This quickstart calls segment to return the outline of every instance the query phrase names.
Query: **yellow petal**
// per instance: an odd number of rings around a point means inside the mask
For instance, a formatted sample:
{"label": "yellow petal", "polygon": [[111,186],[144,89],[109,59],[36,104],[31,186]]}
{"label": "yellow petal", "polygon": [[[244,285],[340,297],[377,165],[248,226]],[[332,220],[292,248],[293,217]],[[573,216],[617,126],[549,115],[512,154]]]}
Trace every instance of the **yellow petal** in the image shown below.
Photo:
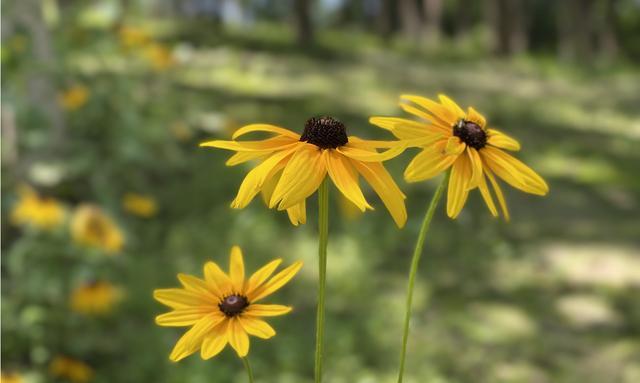
{"label": "yellow petal", "polygon": [[481,154],[490,168],[501,178],[514,187],[529,193],[539,195],[546,195],[549,189],[545,181],[536,173],[530,168],[523,163],[512,156],[499,149],[488,146],[482,149]]}
{"label": "yellow petal", "polygon": [[243,328],[238,320],[238,317],[236,317],[231,319],[227,330],[228,338],[229,342],[236,352],[239,357],[244,357],[248,354],[249,350],[249,338],[247,334]]}
{"label": "yellow petal", "polygon": [[231,250],[230,259],[230,271],[229,275],[234,289],[234,292],[238,293],[242,293],[244,290],[244,266],[242,252],[239,246],[233,246]]}
{"label": "yellow petal", "polygon": [[484,175],[482,175],[478,184],[478,187],[485,202],[491,213],[494,217],[498,217],[498,213],[492,197],[486,182]]}
{"label": "yellow petal", "polygon": [[423,137],[426,135],[437,133],[444,133],[442,128],[440,126],[418,122],[401,118],[387,117],[371,117],[368,121],[372,124],[378,126],[391,132],[399,139],[411,139]]}
{"label": "yellow petal", "polygon": [[268,323],[261,319],[244,316],[239,316],[238,320],[242,327],[248,334],[256,336],[263,339],[268,339],[276,335],[276,332]]}
{"label": "yellow petal", "polygon": [[446,107],[432,100],[420,96],[410,95],[401,95],[401,99],[410,101],[420,106],[430,112],[432,116],[443,124],[447,126],[453,126],[459,119],[454,112],[450,110]]}
{"label": "yellow petal", "polygon": [[299,271],[303,264],[301,261],[296,261],[290,266],[286,268],[277,274],[261,286],[255,289],[252,293],[247,295],[250,302],[255,302],[273,293],[279,289],[295,276],[298,271]]}
{"label": "yellow petal", "polygon": [[300,224],[306,224],[306,203],[304,199],[303,201],[291,207],[286,210],[291,223],[295,226],[297,226]]}
{"label": "yellow petal", "polygon": [[205,337],[203,341],[201,351],[201,355],[202,359],[206,360],[211,358],[215,356],[221,352],[224,348],[228,342],[227,329],[229,320],[221,323],[212,330],[210,334]]}
{"label": "yellow petal", "polygon": [[499,185],[492,173],[489,169],[485,169],[485,173],[489,179],[492,185],[504,216],[507,223],[510,219],[510,217],[505,198]]}
{"label": "yellow petal", "polygon": [[245,134],[258,131],[265,132],[274,133],[292,138],[292,139],[299,140],[300,136],[294,132],[274,125],[266,124],[251,124],[240,128],[233,133],[232,139],[236,140],[239,137]]}
{"label": "yellow petal", "polygon": [[234,200],[231,205],[232,208],[240,209],[246,207],[258,193],[264,185],[265,181],[274,176],[274,174],[284,167],[288,158],[293,155],[295,148],[277,152],[273,154],[249,172],[243,181]]}
{"label": "yellow petal", "polygon": [[455,162],[457,157],[444,154],[444,148],[448,141],[443,140],[431,146],[426,148],[411,161],[404,172],[405,179],[409,182],[417,182],[429,179],[439,174],[450,166]]}
{"label": "yellow petal", "polygon": [[202,143],[198,146],[203,147],[211,147],[242,152],[242,151],[253,152],[269,152],[286,148],[297,144],[297,142],[288,137],[279,136],[270,139],[257,141],[236,141],[214,140]]}
{"label": "yellow petal", "polygon": [[229,294],[233,293],[233,286],[229,277],[225,272],[221,270],[217,264],[213,262],[207,262],[204,267],[205,280],[210,284],[216,287],[220,293],[221,296],[225,296]]}
{"label": "yellow petal", "polygon": [[367,162],[368,163],[351,160],[352,164],[371,186],[383,202],[398,227],[402,228],[406,222],[407,216],[406,208],[404,202],[405,196],[394,181],[393,179],[381,163]]}
{"label": "yellow petal", "polygon": [[351,146],[349,143],[344,146],[337,148],[336,151],[352,159],[365,162],[379,162],[391,159],[399,155],[407,148],[402,142],[398,142],[398,144],[385,151],[386,152],[379,153],[375,151],[364,150]]}
{"label": "yellow petal", "polygon": [[463,110],[451,99],[445,95],[443,94],[439,94],[438,96],[441,103],[443,105],[449,109],[456,117],[458,119],[463,119],[465,118],[465,114]]}
{"label": "yellow petal", "polygon": [[286,166],[280,179],[273,193],[269,206],[271,209],[278,203],[278,209],[283,210],[291,207],[299,203],[315,192],[326,175],[326,162],[323,157],[328,151],[322,150],[311,144],[303,144],[293,155]]}
{"label": "yellow petal", "polygon": [[204,337],[217,325],[227,318],[223,315],[210,315],[202,318],[189,330],[179,339],[170,355],[170,359],[176,362],[196,352],[201,347]]}
{"label": "yellow petal", "polygon": [[342,194],[356,205],[363,212],[367,209],[373,209],[367,202],[362,192],[358,183],[358,175],[351,165],[348,159],[336,152],[330,151],[326,158],[327,162],[326,163],[328,172],[331,179]]}
{"label": "yellow petal", "polygon": [[262,285],[273,273],[276,269],[281,263],[283,259],[277,259],[270,262],[252,274],[248,281],[246,290],[244,295],[251,295],[255,289]]}
{"label": "yellow petal", "polygon": [[165,305],[175,309],[187,308],[194,306],[213,306],[215,303],[204,294],[184,289],[174,288],[168,289],[158,289],[154,291],[154,298]]}
{"label": "yellow petal", "polygon": [[471,173],[472,175],[468,187],[470,189],[476,188],[479,185],[480,181],[483,177],[482,172],[483,170],[482,161],[476,149],[468,146],[466,152],[468,156],[470,161]]}
{"label": "yellow petal", "polygon": [[430,114],[419,109],[409,104],[401,102],[399,105],[404,111],[420,118],[426,121],[427,122],[431,122],[436,121],[436,118]]}
{"label": "yellow petal", "polygon": [[175,310],[168,313],[158,315],[155,320],[156,324],[160,326],[173,327],[181,327],[194,325],[198,321],[207,314],[212,312],[213,308],[199,307],[192,307],[188,308],[184,308]]}
{"label": "yellow petal", "polygon": [[447,203],[447,213],[450,218],[456,218],[462,209],[467,199],[469,190],[468,186],[471,178],[471,166],[468,157],[463,155],[458,157],[453,166],[450,179],[448,186]]}
{"label": "yellow petal", "polygon": [[286,314],[290,312],[292,308],[288,306],[271,304],[251,304],[244,312],[244,314],[253,316],[264,317],[278,316]]}
{"label": "yellow petal", "polygon": [[266,154],[260,151],[254,151],[252,152],[238,152],[231,156],[225,163],[226,166],[233,166],[253,160],[262,158],[267,156],[272,153],[270,151]]}
{"label": "yellow petal", "polygon": [[365,140],[360,138],[356,136],[348,136],[348,143],[350,147],[371,151],[375,151],[375,149],[386,149],[395,147],[399,145],[404,145],[403,141],[395,140]]}
{"label": "yellow petal", "polygon": [[473,122],[480,126],[481,128],[485,128],[486,124],[486,120],[484,116],[478,112],[472,107],[469,107],[467,113],[466,120],[469,121]]}
{"label": "yellow petal", "polygon": [[512,151],[516,151],[520,150],[520,145],[518,141],[507,135],[495,129],[488,129],[488,138],[487,143],[493,146],[504,149]]}
{"label": "yellow petal", "polygon": [[182,285],[188,290],[199,293],[203,294],[210,297],[215,300],[221,298],[220,291],[210,284],[201,279],[187,274],[179,273],[178,278]]}
{"label": "yellow petal", "polygon": [[459,137],[455,136],[451,136],[447,141],[444,150],[444,154],[451,156],[457,156],[462,153],[466,149],[466,145]]}

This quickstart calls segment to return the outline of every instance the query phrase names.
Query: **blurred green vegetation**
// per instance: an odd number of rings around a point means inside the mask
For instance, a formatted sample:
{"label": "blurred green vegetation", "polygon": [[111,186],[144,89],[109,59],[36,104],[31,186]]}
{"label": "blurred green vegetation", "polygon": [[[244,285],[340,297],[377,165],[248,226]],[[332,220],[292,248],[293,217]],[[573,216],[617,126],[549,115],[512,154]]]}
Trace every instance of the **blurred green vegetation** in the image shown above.
{"label": "blurred green vegetation", "polygon": [[[420,49],[402,40],[386,42],[367,32],[335,28],[317,31],[317,44],[300,49],[289,27],[276,23],[258,23],[250,27],[207,28],[199,22],[142,19],[134,23],[148,38],[128,44],[121,31],[81,7],[64,11],[51,36],[55,71],[37,59],[39,46],[28,31],[18,28],[2,44],[2,145],[2,370],[21,373],[28,382],[55,381],[47,365],[58,355],[85,361],[95,372],[93,382],[244,382],[243,366],[230,349],[206,363],[196,355],[174,365],[167,358],[182,330],[156,327],[154,317],[166,309],[151,298],[154,288],[178,286],[177,272],[200,274],[204,262],[211,259],[226,267],[230,246],[241,245],[251,271],[274,257],[306,261],[300,275],[270,301],[295,306],[293,314],[272,321],[279,335],[267,342],[253,338],[250,356],[258,382],[311,382],[314,334],[316,261],[315,200],[309,201],[309,224],[294,229],[284,214],[270,211],[258,200],[241,212],[228,208],[247,168],[228,168],[223,164],[229,153],[198,148],[198,142],[214,137],[228,138],[234,129],[252,121],[276,124],[298,131],[310,116],[329,114],[344,121],[352,135],[389,140],[391,135],[366,123],[371,115],[402,115],[396,103],[401,92],[435,96],[440,91],[485,113],[490,123],[517,138],[524,147],[518,156],[544,176],[552,190],[545,199],[506,190],[512,217],[510,224],[492,218],[476,192],[457,221],[448,220],[440,208],[429,236],[417,286],[406,382],[640,382],[640,179],[638,172],[640,161],[640,70],[631,62],[585,65],[562,63],[543,55],[519,55],[508,58],[491,57],[472,41]],[[406,280],[413,240],[436,181],[409,185],[400,178],[412,152],[386,164],[408,197],[409,224],[399,231],[370,189],[367,195],[377,210],[355,218],[342,208],[333,189],[329,253],[326,382],[393,382],[398,357]],[[30,184],[43,196],[57,198],[70,212],[82,202],[100,206],[125,233],[125,249],[113,256],[73,243],[68,221],[51,231],[17,226],[10,221],[21,184]],[[106,279],[123,290],[124,299],[106,316],[93,317],[72,311],[67,300],[79,284]],[[124,209],[122,199],[128,193],[147,195],[157,202],[157,212],[145,218]],[[77,87],[87,89],[66,107],[57,96]]]}

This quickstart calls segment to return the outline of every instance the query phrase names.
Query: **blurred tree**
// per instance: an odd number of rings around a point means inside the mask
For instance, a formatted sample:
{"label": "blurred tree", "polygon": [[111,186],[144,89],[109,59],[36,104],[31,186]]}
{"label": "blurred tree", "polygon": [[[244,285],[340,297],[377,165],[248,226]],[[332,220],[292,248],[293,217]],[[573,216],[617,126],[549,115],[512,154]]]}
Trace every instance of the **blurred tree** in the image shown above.
{"label": "blurred tree", "polygon": [[521,53],[527,50],[528,46],[528,41],[526,20],[523,0],[487,0],[485,12],[486,12],[487,22],[491,32],[491,38],[490,45],[495,53],[502,55]]}
{"label": "blurred tree", "polygon": [[399,13],[401,22],[401,28],[404,35],[408,38],[414,40],[419,39],[421,24],[420,14],[417,1],[415,0],[398,0]]}
{"label": "blurred tree", "polygon": [[558,31],[558,54],[560,58],[565,60],[588,59],[593,56],[592,35],[593,37],[593,0],[566,0],[558,3],[557,15]]}
{"label": "blurred tree", "polygon": [[396,17],[395,8],[395,0],[380,0],[379,7],[378,18],[378,30],[380,34],[384,39],[388,39],[393,33],[395,28],[395,15]]}
{"label": "blurred tree", "polygon": [[441,27],[443,8],[443,0],[423,0],[423,9],[425,14],[423,27],[423,31],[427,39],[427,43],[435,45],[438,44],[441,36]]}
{"label": "blurred tree", "polygon": [[601,9],[598,27],[598,43],[601,54],[609,58],[615,57],[618,54],[619,46],[615,28],[617,24],[615,11],[618,0],[601,0],[600,3]]}
{"label": "blurred tree", "polygon": [[294,5],[293,9],[294,13],[294,19],[297,41],[299,45],[308,45],[314,42],[314,34],[311,17],[311,12],[312,0],[294,0]]}

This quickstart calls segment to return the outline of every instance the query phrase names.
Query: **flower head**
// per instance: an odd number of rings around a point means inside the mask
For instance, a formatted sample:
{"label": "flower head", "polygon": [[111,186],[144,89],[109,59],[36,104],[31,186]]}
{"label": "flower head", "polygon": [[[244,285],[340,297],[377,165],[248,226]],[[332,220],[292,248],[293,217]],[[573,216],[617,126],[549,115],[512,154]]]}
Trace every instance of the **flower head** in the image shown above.
{"label": "flower head", "polygon": [[11,222],[16,225],[23,226],[28,226],[46,230],[52,229],[60,225],[64,222],[65,214],[65,207],[57,200],[52,198],[39,196],[35,190],[28,186],[22,186],[19,190],[19,199],[17,203],[14,207],[11,214]]}
{"label": "flower head", "polygon": [[[233,141],[224,141],[218,140],[202,143],[201,146],[237,151],[227,162],[228,167],[252,160],[258,160],[262,162],[247,174],[231,206],[238,209],[246,207],[258,193],[262,192],[268,207],[287,211],[291,222],[295,225],[306,222],[305,200],[316,191],[327,174],[340,192],[363,212],[367,209],[373,209],[366,200],[359,185],[359,176],[363,177],[380,197],[398,226],[402,227],[406,221],[407,215],[404,202],[405,196],[381,163],[398,155],[404,150],[405,146],[396,142],[362,140],[354,136],[348,136],[344,124],[331,117],[321,117],[308,120],[301,135],[280,127],[264,124],[255,124],[242,127],[235,132],[232,137]],[[273,137],[259,141],[235,141],[238,137],[256,131],[273,133]],[[386,152],[378,153],[377,148],[389,148]]]}
{"label": "flower head", "polygon": [[372,117],[369,122],[389,130],[401,140],[419,142],[423,151],[413,159],[406,169],[404,174],[407,181],[416,182],[431,178],[452,166],[447,195],[447,213],[449,217],[456,218],[464,206],[470,190],[478,188],[492,215],[499,216],[487,182],[491,184],[504,216],[508,221],[509,215],[505,199],[496,178],[498,176],[513,187],[532,194],[545,195],[548,191],[548,187],[544,180],[529,167],[503,150],[518,151],[521,145],[514,139],[498,130],[488,127],[484,116],[471,107],[465,112],[452,100],[444,95],[439,95],[440,102],[417,96],[404,95],[400,98],[409,102],[399,104],[406,111],[427,121],[421,122],[391,117]]}
{"label": "flower head", "polygon": [[7,372],[3,371],[1,372],[0,373],[0,382],[3,383],[20,383],[24,382],[24,381],[23,377],[19,374],[15,372]]}
{"label": "flower head", "polygon": [[109,216],[106,215],[99,207],[88,204],[83,204],[76,209],[71,219],[71,231],[72,237],[76,243],[85,246],[100,248],[108,253],[114,253],[120,251],[124,244],[124,235],[120,229]]}
{"label": "flower head", "polygon": [[175,60],[172,52],[169,48],[162,44],[158,43],[152,43],[145,46],[142,51],[142,55],[151,65],[151,66],[155,71],[160,72],[168,69],[175,64]]}
{"label": "flower head", "polygon": [[267,340],[276,334],[274,329],[260,317],[276,316],[285,314],[291,311],[291,307],[279,305],[255,303],[283,287],[301,268],[302,262],[296,262],[269,279],[282,260],[278,259],[269,263],[254,273],[250,278],[246,279],[242,254],[240,247],[234,246],[231,251],[229,275],[223,272],[215,262],[207,262],[204,267],[204,279],[178,273],[178,277],[184,288],[162,289],[153,291],[155,299],[172,308],[171,312],[156,317],[156,323],[161,326],[185,327],[192,326],[178,341],[170,355],[171,360],[178,361],[200,350],[202,359],[208,359],[220,353],[228,342],[240,357],[246,356],[249,350],[249,334]]}
{"label": "flower head", "polygon": [[122,294],[120,289],[105,281],[94,281],[82,285],[76,288],[71,294],[69,301],[72,310],[79,313],[87,315],[102,315],[110,313],[115,305],[120,301]]}
{"label": "flower head", "polygon": [[63,356],[57,356],[49,363],[49,371],[51,375],[57,378],[63,378],[75,383],[87,383],[93,378],[94,372],[92,368],[84,362]]}
{"label": "flower head", "polygon": [[157,210],[157,202],[152,196],[134,193],[128,193],[124,195],[122,203],[123,207],[126,211],[134,215],[144,218],[148,218],[152,217],[156,214]]}
{"label": "flower head", "polygon": [[126,48],[136,48],[144,45],[151,41],[151,37],[147,31],[141,28],[132,26],[123,26],[118,30],[119,39],[122,45]]}
{"label": "flower head", "polygon": [[60,104],[63,108],[67,110],[74,111],[80,108],[85,105],[89,98],[89,92],[88,88],[82,85],[75,85],[62,92],[58,96],[58,100]]}

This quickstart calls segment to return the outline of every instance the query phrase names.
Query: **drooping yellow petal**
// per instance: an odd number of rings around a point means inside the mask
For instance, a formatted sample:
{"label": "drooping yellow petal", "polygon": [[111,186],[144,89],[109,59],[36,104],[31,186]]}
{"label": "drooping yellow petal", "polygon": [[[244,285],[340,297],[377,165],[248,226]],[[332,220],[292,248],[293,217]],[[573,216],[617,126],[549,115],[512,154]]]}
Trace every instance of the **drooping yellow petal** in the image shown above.
{"label": "drooping yellow petal", "polygon": [[209,307],[203,307],[200,306],[196,307],[192,307],[179,309],[163,314],[156,316],[155,321],[157,325],[169,327],[181,327],[194,325],[198,321],[204,316],[211,313],[213,309]]}
{"label": "drooping yellow petal", "polygon": [[482,173],[483,169],[482,165],[482,161],[477,150],[471,147],[467,147],[466,153],[469,157],[471,170],[471,178],[469,182],[468,188],[472,189],[476,188],[479,184],[483,176]]}
{"label": "drooping yellow petal", "polygon": [[444,148],[447,143],[446,139],[426,148],[420,153],[414,157],[407,167],[404,173],[405,179],[409,182],[417,182],[429,179],[439,174],[453,164],[457,157],[444,154]]}
{"label": "drooping yellow petal", "polygon": [[291,223],[295,226],[297,226],[300,224],[306,224],[306,202],[304,199],[303,201],[287,209],[286,210]]}
{"label": "drooping yellow petal", "polygon": [[281,263],[283,259],[277,259],[270,262],[252,274],[248,281],[245,289],[244,294],[248,296],[250,295],[269,278]]}
{"label": "drooping yellow petal", "polygon": [[447,141],[444,150],[444,154],[451,156],[457,156],[461,154],[465,149],[466,145],[459,137],[455,136],[451,136]]}
{"label": "drooping yellow petal", "polygon": [[401,95],[401,99],[409,101],[414,103],[420,106],[430,112],[432,116],[446,126],[452,126],[459,120],[455,113],[448,108],[432,100],[420,96],[412,95]]}
{"label": "drooping yellow petal", "polygon": [[495,129],[487,129],[488,136],[487,143],[493,146],[503,149],[513,151],[520,151],[520,145],[518,141],[507,135],[502,132]]}
{"label": "drooping yellow petal", "polygon": [[228,338],[229,342],[236,352],[239,357],[244,357],[248,354],[249,350],[249,338],[247,334],[240,323],[237,316],[230,319],[230,323],[227,329]]}
{"label": "drooping yellow petal", "polygon": [[242,252],[239,246],[233,246],[231,250],[230,259],[230,271],[229,275],[235,292],[240,293],[244,291],[244,264],[243,259]]}
{"label": "drooping yellow petal", "polygon": [[172,308],[177,309],[186,308],[194,306],[213,306],[214,302],[206,295],[201,293],[178,288],[172,288],[168,289],[158,289],[154,291],[154,298],[163,304]]}
{"label": "drooping yellow petal", "polygon": [[211,314],[202,318],[189,330],[179,339],[170,355],[170,359],[175,362],[176,362],[196,352],[201,347],[204,337],[217,325],[227,318],[222,315],[215,315]]}
{"label": "drooping yellow petal", "polygon": [[348,143],[345,145],[337,148],[336,151],[354,160],[366,162],[380,162],[388,160],[398,156],[400,154],[407,148],[401,141],[398,144],[381,153],[374,151],[365,150],[354,147]]}
{"label": "drooping yellow petal", "polygon": [[393,179],[381,163],[369,162],[368,163],[351,160],[352,164],[371,186],[381,199],[394,220],[398,227],[402,228],[406,222],[407,216],[406,208],[404,202],[405,196],[394,181]]}
{"label": "drooping yellow petal", "polygon": [[216,263],[212,262],[207,262],[204,267],[204,271],[205,279],[208,283],[216,287],[220,293],[220,296],[225,296],[233,292],[233,286],[230,278]]}
{"label": "drooping yellow petal", "polygon": [[340,192],[357,206],[363,212],[367,209],[373,209],[366,200],[362,192],[358,183],[358,174],[353,168],[348,159],[338,153],[339,152],[330,151],[326,157],[326,164],[329,175]]}
{"label": "drooping yellow petal", "polygon": [[273,151],[268,151],[267,153],[260,151],[254,151],[250,152],[238,152],[231,156],[225,163],[226,166],[233,166],[247,162],[253,160],[264,158],[270,155]]}
{"label": "drooping yellow petal", "polygon": [[246,316],[242,315],[237,318],[242,327],[248,334],[256,336],[263,339],[268,339],[276,335],[276,331],[266,322],[260,319]]}
{"label": "drooping yellow petal", "polygon": [[178,278],[181,283],[186,289],[191,291],[200,293],[210,297],[212,299],[217,299],[221,298],[220,292],[215,287],[201,279],[187,274],[179,273]]}
{"label": "drooping yellow petal", "polygon": [[423,137],[426,135],[440,133],[445,133],[440,126],[436,125],[399,118],[391,117],[371,117],[369,120],[370,123],[390,131],[395,136],[400,139],[413,139]]}
{"label": "drooping yellow petal", "polygon": [[263,186],[265,182],[286,165],[287,158],[293,155],[295,148],[284,150],[273,154],[249,172],[243,181],[234,200],[231,204],[231,208],[241,209],[247,206],[259,192]]}
{"label": "drooping yellow petal", "polygon": [[273,293],[279,289],[295,276],[302,266],[304,264],[300,261],[297,261],[274,276],[269,280],[257,288],[249,294],[246,295],[251,303],[255,302]]}
{"label": "drooping yellow petal", "polygon": [[448,186],[447,201],[447,213],[450,218],[456,218],[462,209],[467,199],[469,190],[468,186],[472,176],[470,161],[467,155],[460,155],[457,159],[453,166]]}
{"label": "drooping yellow petal", "polygon": [[199,145],[201,147],[211,147],[236,151],[240,152],[244,151],[249,152],[270,152],[283,149],[298,143],[298,141],[293,140],[289,137],[280,136],[269,139],[257,141],[237,141],[215,140],[204,142]]}
{"label": "drooping yellow petal", "polygon": [[472,107],[469,107],[468,110],[466,118],[467,121],[473,122],[480,126],[481,128],[485,128],[486,124],[486,120],[484,116],[478,112]]}
{"label": "drooping yellow petal", "polygon": [[492,185],[502,210],[504,218],[507,222],[510,220],[510,216],[504,196],[500,187],[497,181],[494,176],[490,170],[485,168],[485,173],[489,179]]}
{"label": "drooping yellow petal", "polygon": [[265,317],[278,316],[286,314],[290,312],[292,308],[288,306],[272,304],[251,304],[244,312],[244,314],[259,317]]}
{"label": "drooping yellow petal", "polygon": [[404,111],[422,119],[426,122],[431,122],[436,121],[436,118],[430,114],[409,104],[400,101],[399,105]]}
{"label": "drooping yellow petal", "polygon": [[221,323],[212,330],[209,335],[206,336],[203,341],[201,351],[201,355],[202,359],[207,360],[215,356],[221,352],[227,344],[228,342],[227,328],[230,321],[227,320]]}
{"label": "drooping yellow petal", "polygon": [[548,191],[548,187],[545,181],[536,173],[530,168],[520,161],[499,149],[487,146],[481,150],[481,154],[485,163],[501,178],[514,187],[529,193],[539,195],[545,195]]}
{"label": "drooping yellow petal", "polygon": [[482,175],[478,184],[478,187],[485,202],[491,213],[494,217],[498,217],[498,213],[492,197],[486,182],[484,175]]}
{"label": "drooping yellow petal", "polygon": [[326,155],[326,150],[321,150],[313,144],[303,144],[299,148],[293,155],[286,166],[274,191],[268,207],[272,208],[277,204],[279,210],[287,209],[299,203],[315,192],[326,175],[326,160],[322,157]]}
{"label": "drooping yellow petal", "polygon": [[445,95],[443,94],[439,94],[438,97],[442,105],[443,105],[447,108],[455,115],[457,119],[461,119],[465,118],[465,114],[463,110],[451,99]]}
{"label": "drooping yellow petal", "polygon": [[232,139],[235,140],[239,137],[245,134],[252,132],[257,132],[257,131],[273,133],[280,135],[286,136],[299,141],[300,136],[294,132],[274,125],[266,124],[251,124],[240,128],[233,133]]}

